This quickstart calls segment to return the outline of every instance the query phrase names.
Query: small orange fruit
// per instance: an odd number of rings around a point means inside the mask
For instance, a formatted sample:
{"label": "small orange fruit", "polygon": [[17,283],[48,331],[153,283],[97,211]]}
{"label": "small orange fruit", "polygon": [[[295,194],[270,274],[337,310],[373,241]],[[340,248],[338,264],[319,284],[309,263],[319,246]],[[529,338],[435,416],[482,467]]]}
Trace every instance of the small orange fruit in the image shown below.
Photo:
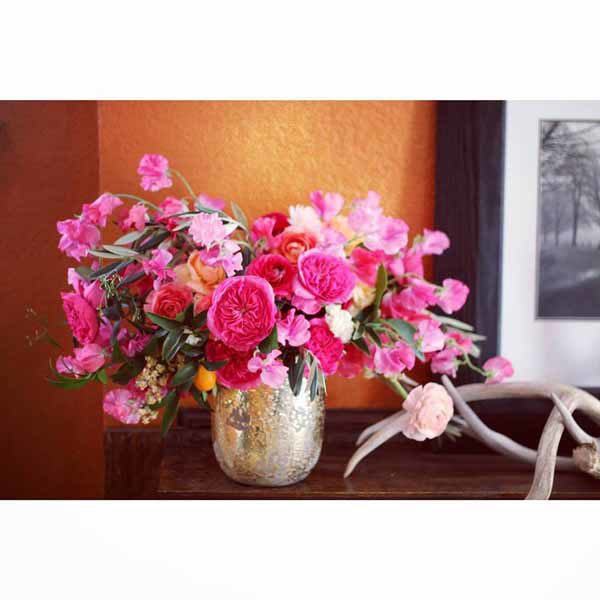
{"label": "small orange fruit", "polygon": [[200,366],[198,369],[194,379],[194,384],[196,388],[200,391],[209,391],[215,386],[216,382],[216,375],[214,371],[210,371],[203,366]]}

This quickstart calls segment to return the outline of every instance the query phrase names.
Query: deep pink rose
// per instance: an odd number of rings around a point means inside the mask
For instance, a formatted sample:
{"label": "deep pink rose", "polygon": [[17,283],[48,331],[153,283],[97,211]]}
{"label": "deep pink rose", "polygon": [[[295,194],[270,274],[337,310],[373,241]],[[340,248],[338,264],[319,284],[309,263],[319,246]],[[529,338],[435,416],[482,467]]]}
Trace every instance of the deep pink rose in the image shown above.
{"label": "deep pink rose", "polygon": [[276,297],[290,298],[292,290],[292,283],[297,270],[295,266],[287,259],[281,255],[271,254],[265,254],[252,261],[246,270],[246,275],[254,275],[262,278],[269,282],[273,289]]}
{"label": "deep pink rose", "polygon": [[148,299],[147,310],[155,314],[171,319],[175,319],[177,315],[185,310],[193,300],[193,294],[189,287],[174,283],[170,283],[162,286],[156,291],[149,295]]}
{"label": "deep pink rose", "polygon": [[89,302],[77,293],[61,293],[63,308],[70,328],[74,336],[79,343],[84,344],[92,343],[97,335],[99,326],[98,320],[96,312]]}
{"label": "deep pink rose", "polygon": [[294,293],[292,303],[298,308],[308,314],[313,314],[319,311],[323,305],[335,303],[342,304],[350,299],[356,283],[356,278],[345,259],[317,250],[311,250],[301,255],[298,264],[298,275],[294,281]]}
{"label": "deep pink rose", "polygon": [[341,340],[334,335],[323,318],[311,320],[310,335],[310,339],[304,346],[313,353],[319,361],[322,370],[325,375],[333,375],[337,370],[339,361],[343,358],[344,346]]}
{"label": "deep pink rose", "polygon": [[221,282],[212,295],[212,303],[207,315],[207,325],[213,336],[239,351],[253,350],[259,343],[269,335],[275,324],[277,310],[275,306],[273,289],[265,279],[251,275],[245,276],[235,276]]}
{"label": "deep pink rose", "polygon": [[403,429],[404,436],[414,440],[422,441],[440,436],[445,430],[454,413],[452,400],[443,386],[433,383],[428,384],[414,388],[403,403],[403,409],[407,411],[407,424]]}
{"label": "deep pink rose", "polygon": [[217,379],[218,383],[230,389],[246,390],[260,387],[260,372],[251,372],[248,368],[248,363],[252,358],[254,353],[254,349],[247,351],[241,352],[227,346],[219,341],[209,339],[205,347],[206,358],[211,362],[228,361],[225,365],[216,371]]}

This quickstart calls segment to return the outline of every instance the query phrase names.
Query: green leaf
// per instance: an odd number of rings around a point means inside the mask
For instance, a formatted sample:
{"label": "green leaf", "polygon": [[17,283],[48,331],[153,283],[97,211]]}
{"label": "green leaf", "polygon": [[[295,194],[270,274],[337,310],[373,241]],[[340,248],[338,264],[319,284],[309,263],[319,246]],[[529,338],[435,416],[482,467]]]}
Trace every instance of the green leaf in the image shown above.
{"label": "green leaf", "polygon": [[378,268],[376,281],[376,285],[374,305],[374,312],[376,319],[379,315],[380,307],[383,296],[387,288],[388,281],[387,272],[383,264],[380,264]]}
{"label": "green leaf", "polygon": [[231,201],[230,204],[233,215],[238,222],[248,231],[249,229],[248,220],[244,212],[235,202]]}
{"label": "green leaf", "polygon": [[119,262],[106,265],[98,270],[92,273],[89,278],[90,280],[94,280],[104,276],[110,275],[126,267],[134,261],[130,259],[128,260]]}
{"label": "green leaf", "polygon": [[433,314],[436,319],[445,324],[454,328],[464,331],[470,331],[468,332],[474,331],[474,327],[468,324],[463,322],[456,319],[441,315]]}
{"label": "green leaf", "polygon": [[107,252],[95,250],[88,250],[88,254],[90,254],[96,257],[109,259],[112,260],[118,260],[120,257],[117,255]]}
{"label": "green leaf", "polygon": [[108,384],[109,380],[106,370],[104,368],[97,372],[96,371],[96,376],[97,380],[104,384]]}
{"label": "green leaf", "polygon": [[362,351],[362,352],[368,356],[371,356],[368,346],[363,338],[358,338],[360,339],[355,339],[350,342]]}
{"label": "green leaf", "polygon": [[207,318],[207,311],[204,311],[195,316],[193,316],[191,323],[191,328],[193,329],[197,329],[201,328],[206,324]]}
{"label": "green leaf", "polygon": [[78,389],[84,387],[90,380],[88,377],[80,379],[69,379],[65,378],[61,380],[54,380],[48,379],[48,382],[53,385],[65,389]]}
{"label": "green leaf", "polygon": [[374,328],[372,327],[368,327],[368,333],[372,340],[378,347],[382,348],[383,346],[381,339]]}
{"label": "green leaf", "polygon": [[165,362],[170,362],[174,358],[182,344],[182,339],[184,334],[182,330],[171,330],[163,342],[162,353],[162,357]]}
{"label": "green leaf", "polygon": [[165,409],[161,425],[161,433],[162,437],[165,437],[170,427],[176,416],[179,402],[179,396],[177,390],[172,390],[164,399]]}
{"label": "green leaf", "polygon": [[303,376],[304,372],[305,360],[301,355],[298,355],[296,362],[288,372],[288,375],[290,386],[294,395],[297,396],[300,392],[302,385]]}
{"label": "green leaf", "polygon": [[127,248],[119,246],[113,245],[102,245],[105,249],[114,254],[121,257],[136,257],[140,254],[134,250]]}
{"label": "green leaf", "polygon": [[176,373],[171,380],[169,387],[177,387],[193,380],[198,368],[196,364],[192,362],[190,362],[181,367]]}
{"label": "green leaf", "polygon": [[147,312],[146,315],[150,321],[161,327],[166,330],[171,331],[179,330],[182,328],[182,324],[180,322],[160,316],[151,312]]}
{"label": "green leaf", "polygon": [[136,377],[143,369],[145,365],[145,360],[141,355],[132,362],[127,362],[123,363],[116,373],[111,376],[112,381],[120,385],[124,385]]}
{"label": "green leaf", "polygon": [[126,277],[121,281],[117,287],[120,288],[135,282],[141,279],[146,276],[145,272],[141,271],[140,272],[131,274]]}
{"label": "green leaf", "polygon": [[205,360],[202,364],[207,370],[212,371],[216,371],[222,368],[226,365],[228,361],[226,360],[219,361],[215,361],[211,362],[212,361]]}
{"label": "green leaf", "polygon": [[407,322],[401,319],[389,319],[385,320],[380,321],[389,326],[403,339],[411,345],[415,346],[414,336],[417,330],[414,326]]}
{"label": "green leaf", "polygon": [[142,244],[140,245],[139,250],[140,253],[143,253],[158,246],[161,243],[170,236],[170,232],[166,231],[161,231],[161,232],[153,236]]}
{"label": "green leaf", "polygon": [[81,265],[77,267],[76,266],[75,270],[81,277],[87,280],[91,275],[93,272],[91,268],[89,266],[85,265]]}
{"label": "green leaf", "polygon": [[273,350],[277,348],[278,344],[277,330],[277,326],[275,325],[268,336],[259,344],[259,349],[262,353],[267,354]]}
{"label": "green leaf", "polygon": [[134,242],[139,239],[145,235],[146,230],[144,229],[140,231],[133,231],[124,235],[118,239],[113,243],[116,245],[126,245]]}
{"label": "green leaf", "polygon": [[197,403],[200,407],[208,410],[212,410],[206,396],[206,392],[201,392],[194,387],[190,388],[190,392],[193,398]]}

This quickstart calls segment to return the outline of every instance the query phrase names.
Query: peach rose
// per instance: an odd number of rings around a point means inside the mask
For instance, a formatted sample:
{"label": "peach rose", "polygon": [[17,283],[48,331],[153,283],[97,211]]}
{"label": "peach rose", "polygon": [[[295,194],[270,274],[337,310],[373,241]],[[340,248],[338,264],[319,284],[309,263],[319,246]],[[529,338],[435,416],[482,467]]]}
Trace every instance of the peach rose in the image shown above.
{"label": "peach rose", "polygon": [[274,239],[274,243],[276,252],[288,259],[291,263],[296,264],[300,255],[304,252],[313,248],[317,245],[317,238],[315,234],[306,230],[296,227],[291,226],[286,228],[283,232]]}
{"label": "peach rose", "polygon": [[412,390],[404,402],[403,407],[407,412],[407,424],[404,428],[403,432],[406,437],[414,440],[421,441],[437,437],[443,433],[454,413],[452,400],[443,386],[433,383],[429,383],[424,386],[420,386]]}
{"label": "peach rose", "polygon": [[175,281],[181,285],[185,285],[194,291],[208,297],[216,287],[225,277],[225,272],[221,266],[214,267],[204,264],[198,251],[193,251],[190,255],[186,264],[179,265],[174,269],[175,273]]}

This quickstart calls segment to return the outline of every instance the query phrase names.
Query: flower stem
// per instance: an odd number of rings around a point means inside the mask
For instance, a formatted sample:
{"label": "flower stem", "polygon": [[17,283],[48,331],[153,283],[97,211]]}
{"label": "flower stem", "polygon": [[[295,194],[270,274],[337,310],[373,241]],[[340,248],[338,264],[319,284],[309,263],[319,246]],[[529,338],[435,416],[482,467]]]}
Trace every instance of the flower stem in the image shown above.
{"label": "flower stem", "polygon": [[137,196],[129,194],[114,194],[115,197],[127,199],[134,200],[139,203],[141,203],[154,209],[160,213],[164,212],[158,206],[151,202]]}
{"label": "flower stem", "polygon": [[169,168],[169,171],[177,176],[181,181],[191,195],[194,199],[197,197],[190,184],[184,176],[177,170],[173,168]]}

